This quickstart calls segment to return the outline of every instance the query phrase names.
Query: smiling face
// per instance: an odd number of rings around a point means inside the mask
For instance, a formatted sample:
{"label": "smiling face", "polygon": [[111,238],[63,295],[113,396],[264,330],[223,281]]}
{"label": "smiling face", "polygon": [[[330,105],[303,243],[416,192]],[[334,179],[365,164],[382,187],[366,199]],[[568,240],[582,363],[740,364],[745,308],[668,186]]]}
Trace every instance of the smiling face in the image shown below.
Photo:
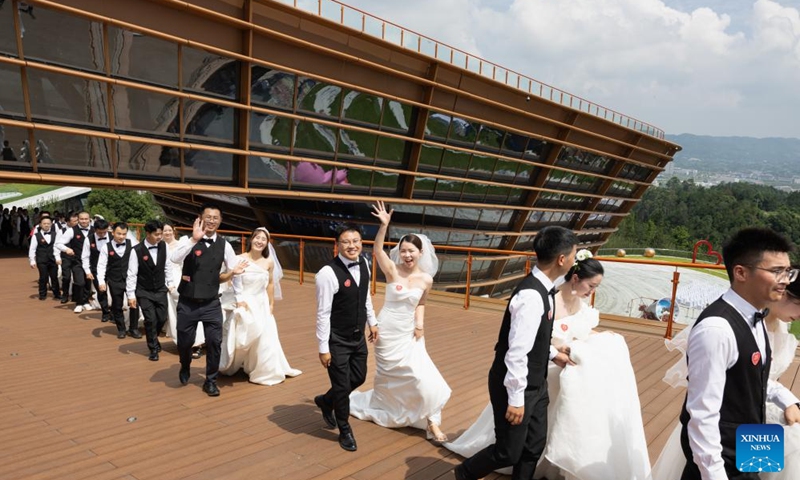
{"label": "smiling face", "polygon": [[349,261],[357,261],[362,250],[362,239],[359,232],[353,230],[349,230],[342,233],[337,240],[339,253]]}
{"label": "smiling face", "polygon": [[202,211],[201,219],[205,225],[205,232],[206,236],[212,236],[216,231],[221,223],[222,217],[220,210],[213,208],[207,208]]}
{"label": "smiling face", "polygon": [[787,291],[786,293],[780,301],[773,303],[769,305],[771,315],[775,315],[775,317],[786,322],[800,320],[800,299]]}
{"label": "smiling face", "polygon": [[421,253],[420,249],[410,241],[403,241],[399,246],[399,257],[402,265],[412,271],[418,264]]}
{"label": "smiling face", "polygon": [[78,215],[78,224],[81,228],[85,229],[89,227],[91,220],[90,216],[87,212],[83,212]]}
{"label": "smiling face", "polygon": [[267,249],[268,241],[269,241],[267,236],[264,232],[259,230],[255,232],[251,238],[251,251],[256,252],[263,252],[266,247]]}
{"label": "smiling face", "polygon": [[120,228],[118,227],[114,229],[113,234],[113,238],[115,242],[120,244],[125,243],[127,236],[127,234],[128,230],[126,229]]}
{"label": "smiling face", "polygon": [[592,295],[602,282],[603,276],[599,274],[588,278],[580,279],[577,274],[573,274],[571,282],[571,290],[576,291],[575,295],[581,298],[587,298]]}
{"label": "smiling face", "polygon": [[162,235],[165,242],[170,243],[174,241],[175,240],[174,231],[173,227],[171,225],[167,225],[165,224],[162,231]]}

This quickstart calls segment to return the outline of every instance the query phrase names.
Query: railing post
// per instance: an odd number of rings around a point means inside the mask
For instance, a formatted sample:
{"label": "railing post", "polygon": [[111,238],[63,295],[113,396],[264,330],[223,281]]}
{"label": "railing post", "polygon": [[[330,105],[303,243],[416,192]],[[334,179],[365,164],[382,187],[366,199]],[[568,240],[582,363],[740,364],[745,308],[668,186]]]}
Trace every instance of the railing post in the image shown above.
{"label": "railing post", "polygon": [[371,279],[371,295],[375,296],[376,292],[377,277],[376,268],[376,254],[374,248],[373,248],[371,256],[372,256]]}
{"label": "railing post", "polygon": [[299,284],[302,285],[304,281],[304,245],[305,243],[303,239],[300,239],[299,263]]}
{"label": "railing post", "polygon": [[670,308],[667,327],[665,335],[665,339],[671,339],[674,319],[674,313],[676,302],[676,297],[678,285],[679,283],[680,273],[676,267],[675,271],[673,273],[673,279],[672,281],[673,285],[671,297]]}
{"label": "railing post", "polygon": [[466,287],[464,303],[464,309],[469,309],[470,303],[471,279],[472,259],[472,255],[470,250],[467,257],[467,270]]}
{"label": "railing post", "polygon": [[528,255],[526,255],[525,270],[525,274],[527,275],[530,273],[531,269],[531,263],[530,256]]}

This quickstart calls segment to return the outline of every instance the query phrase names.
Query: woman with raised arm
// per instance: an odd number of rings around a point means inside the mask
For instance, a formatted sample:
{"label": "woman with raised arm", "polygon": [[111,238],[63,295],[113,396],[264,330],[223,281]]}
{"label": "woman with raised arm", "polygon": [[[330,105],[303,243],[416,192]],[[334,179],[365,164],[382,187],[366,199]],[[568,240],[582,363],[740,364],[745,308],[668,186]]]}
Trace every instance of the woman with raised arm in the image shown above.
{"label": "woman with raised arm", "polygon": [[220,365],[220,373],[227,375],[233,375],[241,368],[249,377],[250,382],[265,385],[273,385],[283,382],[285,378],[299,376],[302,372],[290,366],[285,356],[279,339],[277,325],[273,314],[275,298],[281,299],[279,281],[282,276],[282,270],[270,242],[270,236],[267,228],[259,227],[251,235],[247,251],[239,256],[241,261],[235,270],[220,274],[221,283],[230,280],[241,283],[242,298],[238,303],[227,302],[223,293],[223,308],[227,311],[223,325],[223,338]]}
{"label": "woman with raised arm", "polygon": [[368,420],[385,427],[396,428],[408,426],[426,430],[428,439],[437,444],[448,440],[440,428],[442,410],[450,396],[451,390],[433,363],[425,348],[424,327],[425,302],[438,267],[438,262],[432,245],[426,236],[419,234],[405,234],[387,256],[383,248],[384,242],[393,211],[387,211],[383,202],[377,202],[372,214],[382,222],[375,238],[374,248],[377,264],[386,277],[385,302],[378,316],[380,335],[375,345],[376,371],[372,390],[364,392],[352,392],[350,400],[350,414],[360,419]]}

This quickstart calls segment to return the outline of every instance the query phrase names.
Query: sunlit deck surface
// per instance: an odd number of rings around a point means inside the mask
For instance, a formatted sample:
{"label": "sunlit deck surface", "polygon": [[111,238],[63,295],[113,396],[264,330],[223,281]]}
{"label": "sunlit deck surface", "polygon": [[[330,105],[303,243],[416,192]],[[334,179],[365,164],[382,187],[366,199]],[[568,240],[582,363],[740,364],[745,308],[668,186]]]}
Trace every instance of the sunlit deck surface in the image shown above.
{"label": "sunlit deck surface", "polygon": [[[78,314],[52,300],[38,301],[34,274],[24,259],[4,257],[0,259],[0,302],[0,365],[3,375],[0,391],[0,478],[161,479],[181,478],[358,479],[449,479],[459,457],[426,441],[422,431],[411,429],[390,430],[353,419],[359,450],[351,454],[339,448],[334,432],[325,429],[312,397],[327,389],[328,377],[318,362],[314,332],[314,283],[298,284],[291,276],[283,282],[285,299],[277,304],[276,313],[282,345],[292,366],[302,369],[304,374],[272,388],[248,383],[244,375],[220,378],[221,397],[209,398],[201,390],[205,360],[194,361],[189,386],[179,385],[177,351],[170,339],[161,339],[165,349],[158,363],[148,361],[145,340],[117,340],[113,324],[101,323],[98,311]],[[444,412],[444,429],[453,439],[467,428],[487,403],[486,376],[502,311],[500,306],[476,303],[466,312],[455,299],[434,296],[427,309],[426,330],[428,350],[454,392]],[[606,320],[600,326],[614,328],[626,337],[636,373],[651,461],[655,460],[676,421],[684,391],[668,388],[660,379],[678,355],[666,351],[657,329]],[[798,360],[781,380],[799,394]],[[375,359],[370,355],[370,377],[366,386],[370,388]],[[376,310],[384,302],[380,291],[375,298]]]}

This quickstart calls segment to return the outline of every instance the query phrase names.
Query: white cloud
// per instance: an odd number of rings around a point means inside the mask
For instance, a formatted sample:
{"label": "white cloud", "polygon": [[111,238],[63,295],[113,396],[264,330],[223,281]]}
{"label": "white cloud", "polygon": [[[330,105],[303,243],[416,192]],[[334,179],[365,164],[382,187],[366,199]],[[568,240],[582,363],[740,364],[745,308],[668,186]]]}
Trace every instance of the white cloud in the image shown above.
{"label": "white cloud", "polygon": [[408,0],[401,2],[386,0],[345,0],[350,5],[559,88],[660,127],[670,133],[800,137],[800,127],[796,111],[800,104],[800,28],[800,3],[796,0],[756,0],[751,3],[710,0],[595,0]]}

